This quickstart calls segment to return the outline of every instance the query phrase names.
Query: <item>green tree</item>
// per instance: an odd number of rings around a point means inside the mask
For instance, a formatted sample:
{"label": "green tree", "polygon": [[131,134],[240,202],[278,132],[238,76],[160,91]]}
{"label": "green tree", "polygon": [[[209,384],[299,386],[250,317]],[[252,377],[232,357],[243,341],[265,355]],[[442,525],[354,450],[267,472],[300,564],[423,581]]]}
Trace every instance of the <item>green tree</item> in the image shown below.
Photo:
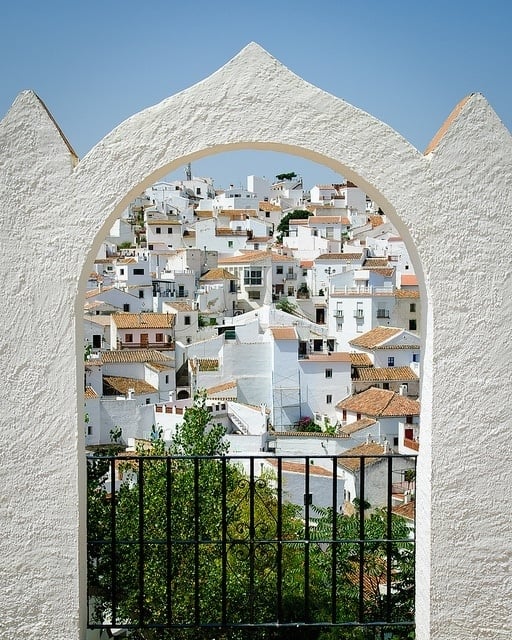
{"label": "green tree", "polygon": [[286,180],[291,180],[296,177],[298,175],[294,172],[290,172],[288,173],[281,173],[276,175],[276,179],[279,181]]}
{"label": "green tree", "polygon": [[302,210],[296,209],[284,215],[281,219],[276,229],[278,233],[277,238],[276,236],[278,242],[281,243],[284,235],[287,235],[289,231],[289,224],[290,220],[295,219],[306,219],[312,215],[312,213],[306,210]]}
{"label": "green tree", "polygon": [[[358,619],[357,563],[360,551],[358,518],[334,514],[330,509],[317,509],[318,516],[305,531],[303,507],[279,500],[274,472],[256,472],[254,460],[250,474],[228,457],[223,426],[212,422],[204,393],[199,393],[185,415],[169,448],[155,427],[151,442],[137,451],[138,456],[119,463],[98,456],[88,460],[89,596],[97,620],[112,620],[112,597],[114,601],[117,626],[173,623],[191,626],[184,629],[138,629],[132,637],[147,640],[165,639],[182,640],[243,639],[270,639],[365,638],[351,631],[331,636],[319,628],[252,629],[249,636],[242,630],[222,631],[221,620],[231,623],[273,624],[277,616],[276,586],[279,572],[281,587],[280,619],[284,622],[304,621],[305,557],[308,561],[310,602],[309,621],[328,622],[331,611],[331,580],[335,553],[338,619],[345,622]],[[384,513],[375,512],[366,518],[365,571],[381,581],[383,559],[390,543],[404,584],[407,564],[403,558],[408,545],[385,542],[386,520]],[[382,604],[377,595],[365,593],[365,615],[370,619],[382,619]],[[115,464],[122,483],[113,493],[103,480]],[[410,596],[400,599],[394,593],[393,602],[402,616],[410,611]],[[393,519],[393,540],[406,536],[399,520]],[[325,544],[333,532],[333,516],[337,527],[337,542]],[[198,627],[197,613],[202,624],[211,624],[212,628]],[[115,539],[110,538],[113,518],[115,522]],[[114,445],[107,453],[118,451]]]}

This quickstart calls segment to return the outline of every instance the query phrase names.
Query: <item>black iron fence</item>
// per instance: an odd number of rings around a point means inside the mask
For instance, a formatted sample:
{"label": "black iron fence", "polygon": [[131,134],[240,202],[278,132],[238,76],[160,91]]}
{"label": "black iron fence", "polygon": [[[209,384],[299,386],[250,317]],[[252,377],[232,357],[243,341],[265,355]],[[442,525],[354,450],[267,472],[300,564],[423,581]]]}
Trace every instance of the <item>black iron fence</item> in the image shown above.
{"label": "black iron fence", "polygon": [[157,456],[126,454],[111,456],[88,456],[88,627],[92,629],[123,629],[139,638],[412,638],[414,630],[414,494],[407,490],[415,473],[415,458],[395,455],[349,456]]}

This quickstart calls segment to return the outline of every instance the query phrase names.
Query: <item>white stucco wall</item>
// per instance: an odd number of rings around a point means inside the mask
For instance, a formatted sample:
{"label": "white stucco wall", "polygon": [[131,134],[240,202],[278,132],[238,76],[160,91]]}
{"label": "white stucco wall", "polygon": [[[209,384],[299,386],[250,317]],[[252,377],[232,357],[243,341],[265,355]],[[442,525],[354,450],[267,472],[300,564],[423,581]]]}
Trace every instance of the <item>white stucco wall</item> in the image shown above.
{"label": "white stucco wall", "polygon": [[[417,639],[510,638],[512,590],[509,572],[512,533],[510,444],[509,364],[512,356],[512,278],[510,270],[512,138],[483,96],[476,93],[459,105],[439,142],[424,156],[384,123],[300,79],[253,43],[211,77],[122,123],[79,162],[43,105],[33,92],[21,93],[0,125],[0,193],[4,211],[16,211],[31,224],[13,227],[7,215],[0,220],[2,237],[10,237],[0,256],[0,277],[4,287],[0,349],[4,377],[0,402],[1,459],[0,464],[2,551],[0,558],[1,637],[77,639],[85,636],[85,537],[83,435],[83,328],[81,319],[86,283],[97,251],[113,223],[136,195],[183,164],[219,152],[238,149],[277,150],[322,163],[354,182],[382,207],[406,242],[422,289],[422,439],[418,478]],[[478,215],[465,215],[464,225],[452,225],[453,217],[473,210],[478,201]],[[446,430],[447,413],[455,418],[453,428]]]}

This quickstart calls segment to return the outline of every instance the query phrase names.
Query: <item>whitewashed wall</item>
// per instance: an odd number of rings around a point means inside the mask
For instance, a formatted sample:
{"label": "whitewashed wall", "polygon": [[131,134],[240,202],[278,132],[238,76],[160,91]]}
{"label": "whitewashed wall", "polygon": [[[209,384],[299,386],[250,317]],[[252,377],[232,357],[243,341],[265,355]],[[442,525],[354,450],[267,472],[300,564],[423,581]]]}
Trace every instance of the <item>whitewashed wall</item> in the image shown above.
{"label": "whitewashed wall", "polygon": [[[21,93],[0,125],[0,193],[3,211],[17,211],[22,224],[14,227],[5,213],[1,219],[0,279],[3,285],[1,353],[3,376],[0,403],[1,458],[0,463],[2,550],[0,557],[0,637],[72,639],[85,637],[85,549],[83,459],[83,359],[81,310],[87,277],[100,244],[116,219],[138,193],[185,163],[219,152],[238,149],[265,149],[295,154],[324,164],[354,182],[382,207],[404,238],[421,283],[423,340],[422,435],[418,488],[417,638],[424,639],[510,638],[512,590],[510,575],[511,506],[510,381],[512,306],[511,246],[511,137],[483,96],[474,94],[460,104],[429,154],[421,154],[392,129],[365,113],[303,81],[253,43],[210,78],[130,118],[105,137],[79,163],[43,104],[33,92]],[[451,222],[465,212],[461,225]]]}

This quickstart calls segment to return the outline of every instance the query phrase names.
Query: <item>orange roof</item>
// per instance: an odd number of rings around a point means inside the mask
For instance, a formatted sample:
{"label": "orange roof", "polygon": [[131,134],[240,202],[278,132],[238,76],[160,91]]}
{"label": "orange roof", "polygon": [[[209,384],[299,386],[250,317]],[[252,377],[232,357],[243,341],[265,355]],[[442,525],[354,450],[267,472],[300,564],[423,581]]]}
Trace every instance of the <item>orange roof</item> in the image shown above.
{"label": "orange roof", "polygon": [[238,278],[227,270],[222,268],[212,268],[200,278],[200,281],[228,280],[235,280]]}
{"label": "orange roof", "polygon": [[329,362],[327,361],[336,362],[344,362],[351,363],[352,361],[351,354],[347,352],[330,352],[326,353],[309,353],[307,360],[312,361],[320,361]]}
{"label": "orange roof", "polygon": [[418,286],[418,280],[416,275],[414,274],[401,274],[401,285],[404,286]]}
{"label": "orange roof", "polygon": [[270,330],[275,340],[297,340],[297,335],[294,327],[270,327]]}
{"label": "orange roof", "polygon": [[378,326],[356,338],[349,341],[352,346],[360,347],[368,349],[373,349],[404,331],[403,328]]}
{"label": "orange roof", "polygon": [[336,409],[345,409],[354,413],[358,413],[374,417],[398,417],[410,415],[419,415],[420,411],[420,402],[413,400],[389,390],[372,387],[364,392],[351,396],[340,402],[336,405]]}
{"label": "orange roof", "polygon": [[358,380],[368,382],[395,381],[418,381],[418,377],[409,366],[402,367],[391,367],[383,368],[367,367],[355,368],[353,380]]}
{"label": "orange roof", "polygon": [[[372,443],[365,443],[345,451],[342,455],[338,457],[338,465],[350,471],[359,471],[361,463],[361,459],[360,456],[384,456],[384,447],[379,443],[370,442]],[[384,458],[378,457],[368,457],[364,459],[365,467],[377,463]]]}
{"label": "orange roof", "polygon": [[111,317],[118,328],[129,329],[160,328],[170,328],[174,327],[175,321],[175,317],[173,314],[146,312],[144,313],[120,313],[112,314]]}

